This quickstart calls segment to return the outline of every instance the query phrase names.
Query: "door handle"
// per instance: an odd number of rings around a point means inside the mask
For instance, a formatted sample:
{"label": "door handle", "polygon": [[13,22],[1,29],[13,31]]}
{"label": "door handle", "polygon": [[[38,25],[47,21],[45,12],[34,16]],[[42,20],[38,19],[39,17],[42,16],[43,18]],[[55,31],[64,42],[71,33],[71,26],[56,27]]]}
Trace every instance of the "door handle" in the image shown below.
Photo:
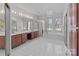
{"label": "door handle", "polygon": [[78,31],[79,27],[74,26],[74,27],[71,28],[71,31],[76,32],[77,29]]}

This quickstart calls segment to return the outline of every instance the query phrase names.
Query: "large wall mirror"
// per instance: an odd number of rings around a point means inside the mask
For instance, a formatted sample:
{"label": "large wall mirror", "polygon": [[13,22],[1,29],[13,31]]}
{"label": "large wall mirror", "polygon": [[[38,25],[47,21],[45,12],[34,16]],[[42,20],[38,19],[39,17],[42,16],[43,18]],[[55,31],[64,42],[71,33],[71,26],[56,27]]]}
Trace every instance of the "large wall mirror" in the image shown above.
{"label": "large wall mirror", "polygon": [[28,29],[28,20],[27,19],[23,19],[23,31],[27,31]]}

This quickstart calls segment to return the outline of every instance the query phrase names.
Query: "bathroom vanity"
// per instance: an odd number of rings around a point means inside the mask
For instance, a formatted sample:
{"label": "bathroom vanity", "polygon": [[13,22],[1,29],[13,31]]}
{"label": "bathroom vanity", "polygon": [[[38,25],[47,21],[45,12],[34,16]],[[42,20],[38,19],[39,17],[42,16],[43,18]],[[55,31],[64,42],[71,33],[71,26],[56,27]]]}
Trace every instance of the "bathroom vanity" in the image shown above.
{"label": "bathroom vanity", "polygon": [[[35,31],[31,32],[27,31],[27,32],[16,33],[12,34],[12,39],[11,37],[12,41],[11,39],[12,43],[12,48],[14,48],[22,44],[28,42],[26,41],[31,40],[37,37],[38,37],[38,31]],[[5,40],[5,35],[0,35],[0,49],[4,49],[5,47],[5,42],[6,38]]]}

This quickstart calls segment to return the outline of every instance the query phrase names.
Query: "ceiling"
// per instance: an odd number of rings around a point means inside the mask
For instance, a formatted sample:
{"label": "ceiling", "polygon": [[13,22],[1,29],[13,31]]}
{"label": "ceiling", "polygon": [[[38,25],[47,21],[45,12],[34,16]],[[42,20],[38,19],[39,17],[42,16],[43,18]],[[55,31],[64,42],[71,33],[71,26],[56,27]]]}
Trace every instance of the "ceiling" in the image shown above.
{"label": "ceiling", "polygon": [[31,13],[35,15],[44,16],[51,15],[55,17],[59,17],[63,16],[63,14],[65,10],[68,5],[67,3],[15,3],[12,5],[14,5],[26,11],[27,12]]}

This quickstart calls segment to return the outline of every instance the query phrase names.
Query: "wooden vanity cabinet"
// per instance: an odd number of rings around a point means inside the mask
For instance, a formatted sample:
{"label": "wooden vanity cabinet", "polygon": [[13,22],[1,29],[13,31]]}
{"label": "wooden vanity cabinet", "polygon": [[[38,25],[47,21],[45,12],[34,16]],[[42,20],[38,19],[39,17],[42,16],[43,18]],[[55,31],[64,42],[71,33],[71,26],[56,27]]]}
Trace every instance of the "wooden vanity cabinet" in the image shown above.
{"label": "wooden vanity cabinet", "polygon": [[[38,37],[38,31],[34,31],[36,32],[23,33],[15,35],[13,35],[11,36],[12,40],[11,43],[12,41],[11,45],[12,43],[12,48],[14,48],[24,43],[28,40],[34,39],[34,38]],[[4,49],[5,47],[5,36],[0,36],[0,49]]]}
{"label": "wooden vanity cabinet", "polygon": [[21,44],[21,38],[22,40],[21,34],[17,34],[19,35],[16,35],[17,46]]}

